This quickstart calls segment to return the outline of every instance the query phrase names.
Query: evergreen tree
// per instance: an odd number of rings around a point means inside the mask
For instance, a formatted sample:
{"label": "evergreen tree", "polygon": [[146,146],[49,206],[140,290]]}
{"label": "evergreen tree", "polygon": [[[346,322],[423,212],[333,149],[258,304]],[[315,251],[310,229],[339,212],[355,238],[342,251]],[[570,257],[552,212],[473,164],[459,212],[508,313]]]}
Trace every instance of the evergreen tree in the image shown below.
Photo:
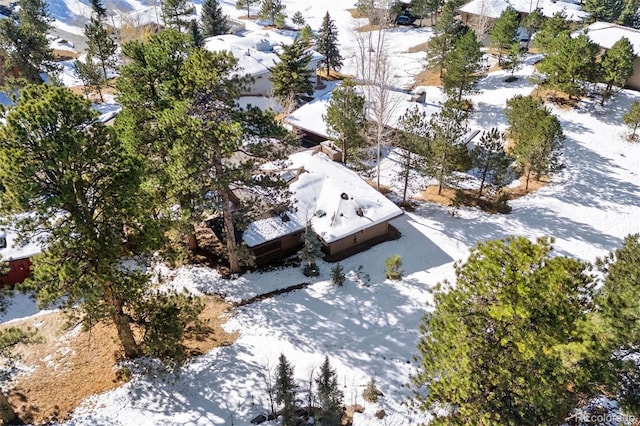
{"label": "evergreen tree", "polygon": [[296,11],[292,17],[292,23],[296,26],[296,30],[299,31],[306,23],[306,21],[304,17],[300,11]]}
{"label": "evergreen tree", "polygon": [[328,133],[341,149],[342,155],[341,161],[345,164],[353,151],[361,148],[365,146],[366,140],[363,133],[363,129],[366,125],[365,108],[365,100],[363,96],[357,93],[354,80],[349,79],[345,79],[342,84],[332,92],[331,99],[327,107],[327,113],[323,118],[326,122]]}
{"label": "evergreen tree", "polygon": [[637,314],[639,309],[640,293],[640,234],[635,234],[625,237],[622,247],[611,253],[603,259],[597,259],[597,264],[604,277],[604,281],[597,298],[604,325],[599,341],[605,341],[606,345],[601,351],[600,361],[604,366],[612,363],[616,371],[612,392],[617,395],[626,414],[636,415],[640,414],[640,378],[637,373],[637,365],[627,354],[636,353],[636,349],[640,343],[640,320]]}
{"label": "evergreen tree", "polygon": [[319,426],[333,426],[341,424],[342,414],[343,414],[342,405],[343,395],[339,388],[336,371],[331,366],[327,355],[320,368],[320,372],[316,380],[318,398],[320,406],[320,411],[317,418]]}
{"label": "evergreen tree", "polygon": [[190,17],[193,13],[195,9],[192,5],[189,4],[188,0],[161,0],[161,7],[162,17],[165,25],[169,27],[174,28],[180,31],[189,27]]}
{"label": "evergreen tree", "polygon": [[602,82],[606,84],[605,88],[602,95],[602,103],[612,95],[614,86],[623,87],[626,81],[633,73],[633,66],[635,58],[633,47],[627,38],[621,37],[610,49],[606,50],[602,56],[599,64],[600,78]]}
{"label": "evergreen tree", "polygon": [[83,62],[79,60],[74,61],[74,72],[78,78],[82,81],[85,95],[88,95],[94,92],[98,94],[102,103],[104,101],[102,93],[102,89],[104,84],[103,71],[96,61],[88,53]]}
{"label": "evergreen tree", "polygon": [[455,97],[461,103],[463,95],[472,91],[479,77],[478,73],[480,69],[480,60],[482,56],[480,49],[481,45],[478,41],[473,30],[469,30],[461,37],[457,40],[453,49],[446,57],[445,64],[446,71],[443,78],[443,85],[444,89],[451,97]]}
{"label": "evergreen tree", "polygon": [[444,4],[440,18],[434,28],[434,34],[429,40],[426,59],[426,68],[434,70],[438,70],[441,78],[444,76],[444,71],[448,54],[454,47],[457,41],[466,30],[461,24],[460,20],[456,19],[457,11],[453,1],[449,1]]}
{"label": "evergreen tree", "polygon": [[619,18],[625,6],[624,0],[584,0],[583,10],[590,14],[590,18],[598,21],[613,22]]}
{"label": "evergreen tree", "polygon": [[259,12],[259,16],[262,20],[275,24],[276,20],[279,15],[282,15],[286,7],[281,0],[262,0],[261,7]]}
{"label": "evergreen tree", "polygon": [[317,38],[315,50],[322,54],[325,58],[323,62],[325,66],[327,78],[329,77],[331,69],[338,72],[342,65],[342,57],[339,52],[337,36],[338,37],[337,28],[334,21],[331,18],[327,10],[323,20],[319,35]]}
{"label": "evergreen tree", "polygon": [[278,58],[278,62],[270,69],[273,88],[273,94],[282,105],[292,106],[298,103],[304,95],[311,96],[314,92],[312,80],[313,72],[309,67],[312,56],[300,39],[295,39],[291,45],[282,45],[282,51],[277,54]]}
{"label": "evergreen tree", "polygon": [[531,40],[534,36],[542,27],[546,19],[542,12],[540,8],[533,9],[533,11],[523,18],[522,22],[522,26],[527,30],[528,35],[527,46],[528,50]]}
{"label": "evergreen tree", "polygon": [[640,29],[640,15],[638,12],[640,5],[637,0],[626,0],[624,8],[621,13],[617,21],[618,24],[632,28],[636,29]]}
{"label": "evergreen tree", "polygon": [[537,69],[546,75],[548,86],[558,89],[572,97],[581,95],[583,82],[596,80],[596,56],[599,49],[597,45],[589,40],[587,36],[582,34],[574,38],[567,32],[563,32],[547,45],[544,58]]}
{"label": "evergreen tree", "polygon": [[116,66],[115,53],[116,55],[117,45],[114,37],[105,26],[103,21],[99,19],[99,15],[90,18],[90,20],[85,26],[84,32],[87,45],[87,54],[97,60],[100,66],[102,73],[102,78],[105,82],[108,77],[108,69]]}
{"label": "evergreen tree", "polygon": [[550,255],[552,240],[542,238],[533,243],[522,237],[480,243],[472,249],[466,262],[455,264],[456,281],[453,285],[445,281],[434,297],[435,310],[424,318],[418,348],[420,355],[420,369],[413,379],[416,393],[414,401],[419,409],[428,410],[438,407],[433,413],[440,418],[439,424],[468,424],[537,425],[562,423],[581,399],[599,393],[598,388],[591,383],[592,370],[582,362],[589,348],[589,313],[592,309],[593,279],[588,273],[588,265],[573,258]]}
{"label": "evergreen tree", "polygon": [[192,43],[194,47],[199,48],[204,47],[204,36],[202,32],[200,27],[195,19],[191,19],[189,26],[189,31],[191,38]]}
{"label": "evergreen tree", "polygon": [[299,37],[298,37],[303,45],[307,47],[311,47],[313,44],[315,37],[314,33],[310,25],[308,25],[308,24],[304,26],[300,32]]}
{"label": "evergreen tree", "polygon": [[467,132],[467,113],[454,107],[447,103],[439,113],[432,115],[430,120],[431,134],[431,141],[429,147],[426,166],[428,173],[438,180],[438,195],[440,195],[444,185],[451,180],[453,172],[465,169],[468,164],[468,152],[463,137]]}
{"label": "evergreen tree", "polygon": [[623,115],[623,122],[632,132],[628,139],[635,141],[637,138],[636,132],[640,126],[640,101],[634,101],[631,106],[629,111]]}
{"label": "evergreen tree", "polygon": [[90,0],[91,5],[94,12],[100,19],[104,19],[106,17],[106,13],[107,11],[104,5],[103,0]]}
{"label": "evergreen tree", "polygon": [[505,81],[514,81],[514,72],[520,68],[522,64],[522,53],[519,41],[517,41],[512,44],[507,53],[507,56],[503,59],[502,68],[510,73],[510,77]]}
{"label": "evergreen tree", "polygon": [[537,31],[533,40],[533,45],[542,52],[546,53],[548,46],[562,34],[570,32],[570,24],[567,20],[565,15],[561,12],[555,14],[550,18],[545,20],[539,31]]}
{"label": "evergreen tree", "polygon": [[303,269],[304,276],[318,276],[319,271],[315,260],[323,255],[321,249],[321,243],[317,234],[313,230],[310,223],[307,223],[304,234],[303,247],[298,253],[304,264]]}
{"label": "evergreen tree", "polygon": [[246,8],[247,14],[247,18],[251,18],[251,7],[254,5],[258,4],[262,1],[260,0],[236,0],[236,8],[238,9],[242,9]]}
{"label": "evergreen tree", "polygon": [[[231,273],[239,273],[242,266],[251,264],[252,258],[248,249],[238,238],[244,228],[260,213],[282,210],[284,202],[282,194],[285,184],[268,176],[256,177],[255,172],[264,162],[282,159],[292,138],[275,120],[275,113],[253,107],[241,108],[235,102],[246,84],[246,79],[238,77],[237,61],[229,52],[213,53],[203,49],[191,49],[188,36],[169,30],[150,37],[146,43],[128,42],[122,49],[130,60],[123,68],[118,82],[119,94],[118,99],[123,108],[116,121],[116,127],[132,151],[144,159],[146,186],[157,203],[159,216],[176,218],[170,225],[173,233],[194,249],[196,245],[194,226],[214,213],[222,223],[223,237]],[[243,204],[243,210],[234,212],[231,208],[232,186],[240,186],[249,194],[260,194],[268,203],[249,197]],[[244,161],[230,161],[242,151]],[[276,147],[270,138],[278,138],[282,143]],[[180,208],[179,214],[174,211],[177,204]]]}
{"label": "evergreen tree", "polygon": [[294,377],[294,369],[287,359],[284,354],[280,354],[277,370],[275,388],[276,398],[276,402],[283,407],[281,411],[282,417],[282,422],[283,426],[296,426],[296,398],[297,386]]}
{"label": "evergreen tree", "polygon": [[[38,302],[46,306],[59,302],[75,322],[90,327],[102,321],[114,323],[125,357],[132,358],[141,355],[150,327],[157,327],[157,333],[172,346],[173,350],[162,355],[171,358],[182,346],[182,341],[171,338],[161,323],[141,321],[154,315],[154,296],[148,292],[148,277],[142,272],[151,253],[162,239],[162,233],[150,214],[149,200],[141,191],[141,166],[136,159],[127,154],[116,138],[113,128],[98,122],[89,102],[62,87],[28,85],[22,92],[17,104],[8,111],[6,124],[0,130],[0,181],[7,190],[0,195],[2,207],[12,214],[30,211],[14,222],[22,238],[44,235],[44,252],[33,259],[33,272],[26,285],[37,292]],[[127,247],[141,269],[124,268],[125,257],[123,247]],[[197,303],[183,306],[195,315],[202,309]],[[142,328],[142,342],[138,341],[132,327],[134,323]],[[168,304],[175,303],[175,298],[167,296]]]}
{"label": "evergreen tree", "polygon": [[204,37],[208,37],[220,35],[228,33],[230,31],[230,27],[227,21],[227,17],[223,12],[219,0],[204,0],[202,7],[201,16]]}
{"label": "evergreen tree", "polygon": [[519,25],[519,14],[513,7],[509,6],[502,13],[495,23],[490,35],[491,47],[498,49],[498,65],[502,65],[502,54],[509,49],[517,38],[517,34]]}
{"label": "evergreen tree", "polygon": [[508,168],[512,160],[507,154],[504,149],[504,138],[497,128],[493,128],[488,131],[483,132],[479,142],[470,154],[473,167],[477,168],[480,174],[480,186],[478,192],[478,198],[482,197],[482,192],[487,182],[490,186],[502,187],[505,183],[505,176]]}
{"label": "evergreen tree", "polygon": [[527,96],[518,95],[507,101],[505,112],[509,126],[509,135],[514,141],[514,145],[509,153],[513,156],[520,171],[527,178],[525,187],[527,191],[530,178],[533,174],[539,180],[541,176],[557,171],[561,168],[560,155],[564,139],[562,129],[557,117],[550,113],[548,109],[540,101]]}
{"label": "evergreen tree", "polygon": [[27,83],[43,83],[40,72],[50,72],[58,69],[54,62],[52,50],[49,46],[47,35],[51,29],[51,23],[53,19],[49,13],[46,0],[21,0],[19,9],[16,15],[0,21],[0,49],[6,57],[4,74],[11,77],[16,72]]}
{"label": "evergreen tree", "polygon": [[407,192],[409,184],[411,172],[424,173],[424,168],[425,156],[429,155],[430,141],[430,131],[429,122],[425,112],[418,108],[417,106],[406,111],[404,115],[399,119],[399,127],[400,131],[396,140],[397,145],[400,149],[399,154],[401,158],[401,164],[400,177],[403,183],[403,188],[402,205],[406,204],[407,200]]}

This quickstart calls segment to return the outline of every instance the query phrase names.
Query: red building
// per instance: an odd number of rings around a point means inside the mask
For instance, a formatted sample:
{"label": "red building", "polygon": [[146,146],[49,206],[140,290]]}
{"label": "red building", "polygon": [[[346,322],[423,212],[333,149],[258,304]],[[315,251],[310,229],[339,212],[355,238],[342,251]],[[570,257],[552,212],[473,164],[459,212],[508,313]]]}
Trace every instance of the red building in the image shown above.
{"label": "red building", "polygon": [[[0,260],[3,264],[2,270],[4,274],[0,275],[0,284],[4,286],[12,286],[25,280],[30,275],[31,257],[40,252],[40,247],[34,243],[28,243],[24,245],[20,245],[16,244],[16,235],[13,233],[4,229],[0,229]],[[8,271],[3,267],[8,266]],[[6,262],[9,264],[4,264]]]}

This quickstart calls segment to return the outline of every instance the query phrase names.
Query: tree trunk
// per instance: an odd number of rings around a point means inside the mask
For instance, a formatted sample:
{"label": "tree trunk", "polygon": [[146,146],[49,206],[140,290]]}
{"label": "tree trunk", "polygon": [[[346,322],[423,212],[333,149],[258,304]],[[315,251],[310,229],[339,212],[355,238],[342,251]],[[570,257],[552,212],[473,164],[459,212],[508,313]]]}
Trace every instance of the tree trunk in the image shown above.
{"label": "tree trunk", "polygon": [[6,396],[3,392],[0,392],[0,424],[4,425],[11,424],[22,424],[22,422],[17,415],[13,408],[10,404]]}
{"label": "tree trunk", "polygon": [[342,142],[342,156],[341,154],[342,159],[342,163],[346,165],[347,163],[347,154],[348,144],[346,138],[344,138]]}
{"label": "tree trunk", "polygon": [[405,165],[404,182],[403,196],[403,200],[402,203],[404,204],[406,203],[406,199],[408,183],[410,171],[411,163],[411,155],[409,152],[407,161]]}
{"label": "tree trunk", "polygon": [[195,252],[199,247],[199,246],[195,230],[189,234],[187,238],[187,244],[190,251]]}
{"label": "tree trunk", "polygon": [[136,342],[131,327],[129,317],[124,312],[123,301],[114,294],[112,282],[107,282],[104,285],[106,299],[111,306],[112,310],[112,320],[116,328],[119,339],[127,359],[132,359],[138,357],[140,354],[140,350],[139,346]]}
{"label": "tree trunk", "polygon": [[485,167],[482,174],[481,182],[478,194],[478,199],[480,199],[482,195],[482,190],[483,192],[484,185],[488,171],[488,162],[485,166]]}
{"label": "tree trunk", "polygon": [[531,173],[531,169],[529,168],[527,171],[526,178],[525,191],[528,191],[528,187]]}
{"label": "tree trunk", "polygon": [[226,241],[229,263],[230,273],[237,273],[241,272],[239,259],[237,251],[237,243],[235,239],[235,228],[232,219],[232,214],[229,202],[230,204],[228,189],[221,190],[222,200],[223,219],[226,237]]}

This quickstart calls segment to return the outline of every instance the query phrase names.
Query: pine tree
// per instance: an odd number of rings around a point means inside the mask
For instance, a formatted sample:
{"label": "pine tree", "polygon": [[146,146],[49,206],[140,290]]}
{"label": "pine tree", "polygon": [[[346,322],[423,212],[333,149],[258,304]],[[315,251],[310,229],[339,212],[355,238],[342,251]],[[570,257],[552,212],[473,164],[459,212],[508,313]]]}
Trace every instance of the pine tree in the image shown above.
{"label": "pine tree", "polygon": [[540,29],[535,35],[533,39],[533,45],[542,52],[546,53],[549,46],[552,42],[558,38],[561,34],[570,32],[570,24],[567,20],[565,15],[561,12],[558,12],[550,18],[545,20]]}
{"label": "pine tree", "polygon": [[438,194],[439,196],[445,184],[450,181],[453,172],[463,169],[468,165],[468,153],[462,137],[467,133],[467,113],[448,104],[446,104],[439,113],[432,115],[430,120],[431,134],[431,141],[429,147],[429,153],[427,157],[426,171],[439,181]]}
{"label": "pine tree", "polygon": [[540,8],[533,9],[533,11],[523,18],[522,22],[522,26],[526,29],[528,34],[527,45],[528,50],[530,42],[534,36],[542,27],[546,19],[542,12]]}
{"label": "pine tree", "polygon": [[100,66],[102,73],[102,78],[105,82],[108,77],[108,69],[116,66],[115,54],[117,49],[117,45],[114,36],[110,34],[103,21],[101,21],[98,15],[90,18],[90,20],[85,26],[84,32],[87,45],[87,54],[97,60]]}
{"label": "pine tree", "polygon": [[640,412],[640,401],[637,393],[640,388],[640,379],[637,374],[637,367],[632,359],[625,354],[633,353],[640,343],[639,339],[640,323],[637,314],[639,308],[640,292],[640,234],[634,234],[625,237],[622,246],[602,259],[597,259],[596,263],[604,278],[597,300],[604,326],[597,341],[606,341],[605,347],[601,349],[600,365],[613,365],[616,370],[615,380],[611,392],[618,396],[625,413],[637,416]]}
{"label": "pine tree", "polygon": [[[235,102],[248,81],[238,76],[237,61],[229,52],[213,53],[203,49],[192,49],[188,36],[172,30],[166,30],[149,38],[146,43],[130,42],[124,45],[123,51],[130,61],[122,68],[118,81],[119,101],[123,108],[116,121],[116,127],[132,151],[144,159],[147,187],[156,201],[160,216],[170,216],[176,220],[168,225],[183,245],[196,242],[194,226],[204,220],[207,213],[213,211],[222,223],[222,242],[225,246],[230,272],[237,273],[252,261],[250,252],[239,238],[244,228],[260,214],[282,209],[284,183],[267,177],[257,178],[254,173],[264,162],[282,160],[293,138],[276,122],[274,113],[253,107],[241,108]],[[250,194],[260,194],[268,203],[249,197],[243,205],[243,210],[235,212],[231,209],[232,188],[238,184]],[[242,151],[245,161],[230,161]],[[281,145],[272,144],[271,138],[280,139]],[[179,214],[175,213],[175,205],[180,207]],[[244,143],[248,140],[259,143]]]}
{"label": "pine tree", "polygon": [[282,51],[277,53],[278,61],[275,66],[269,69],[271,73],[270,79],[273,86],[273,94],[281,104],[290,107],[299,102],[304,95],[311,96],[314,92],[312,80],[313,72],[309,67],[311,59],[311,54],[300,39],[295,39],[291,45],[282,45]]}
{"label": "pine tree", "polygon": [[299,31],[306,23],[306,21],[304,17],[300,11],[296,11],[292,17],[292,23],[296,26],[296,30]]}
{"label": "pine tree", "polygon": [[627,38],[623,37],[615,43],[612,47],[604,52],[599,63],[600,79],[606,86],[602,95],[602,105],[606,99],[611,98],[614,86],[623,87],[626,81],[633,73],[633,66],[635,58],[633,47]]}
{"label": "pine tree", "polygon": [[320,373],[316,379],[317,393],[320,406],[320,411],[318,414],[318,424],[322,426],[330,426],[339,425],[341,421],[343,412],[342,405],[343,395],[339,388],[336,371],[331,366],[327,355],[325,359],[320,368]]}
{"label": "pine tree", "polygon": [[304,276],[318,276],[319,271],[315,260],[323,255],[321,249],[321,243],[317,234],[313,230],[310,223],[307,223],[304,235],[303,246],[299,252],[299,255],[304,264],[303,269]]}
{"label": "pine tree", "polygon": [[425,112],[416,106],[406,111],[404,115],[398,121],[401,132],[397,135],[396,144],[400,148],[399,154],[401,158],[401,167],[400,174],[403,184],[403,189],[402,204],[407,204],[407,194],[411,172],[425,173],[425,158],[429,153],[431,133],[428,120]]}
{"label": "pine tree", "polygon": [[502,13],[496,21],[490,34],[491,46],[498,49],[498,64],[502,66],[502,54],[511,47],[516,39],[519,25],[518,19],[519,17],[518,13],[513,7],[509,6]]}
{"label": "pine tree", "polygon": [[503,59],[502,68],[506,71],[510,73],[510,77],[507,78],[506,81],[511,81],[515,80],[514,75],[515,71],[521,67],[523,57],[521,48],[520,43],[517,41],[512,44],[507,53],[507,56]]}
{"label": "pine tree", "polygon": [[525,188],[527,191],[530,178],[533,174],[539,181],[541,176],[558,171],[562,166],[560,159],[560,155],[564,139],[562,128],[557,118],[540,101],[527,96],[518,95],[507,101],[505,112],[509,126],[509,137],[514,140],[514,145],[509,154],[513,156],[520,171],[526,178]]}
{"label": "pine tree", "polygon": [[299,38],[303,45],[307,47],[311,47],[313,44],[315,36],[313,31],[310,25],[306,24],[301,30],[298,38]]}
{"label": "pine tree", "polygon": [[260,9],[259,13],[259,17],[263,20],[275,25],[276,20],[279,15],[283,15],[284,11],[286,7],[282,2],[282,0],[262,0]]}
{"label": "pine tree", "polygon": [[477,40],[474,31],[469,29],[461,38],[457,40],[453,49],[447,56],[445,62],[445,73],[443,79],[443,85],[445,92],[456,98],[461,103],[463,95],[472,91],[479,77],[478,73],[480,69],[480,60],[482,56],[480,49],[481,45]]}
{"label": "pine tree", "polygon": [[85,95],[88,95],[93,92],[98,94],[102,103],[104,101],[102,91],[104,81],[103,76],[103,71],[96,61],[88,53],[85,58],[84,62],[79,60],[74,61],[74,72],[78,78],[82,81]]}
{"label": "pine tree", "polygon": [[90,0],[91,5],[94,12],[100,19],[102,19],[106,17],[106,13],[107,11],[104,5],[103,0]]}
{"label": "pine tree", "polygon": [[325,66],[327,78],[329,77],[331,69],[338,72],[342,65],[342,57],[340,54],[338,46],[338,35],[337,28],[334,21],[331,18],[327,10],[323,20],[319,35],[317,39],[315,50],[322,54],[325,58],[323,62]]}
{"label": "pine tree", "polygon": [[46,0],[21,0],[19,9],[16,16],[0,20],[0,48],[6,57],[4,75],[11,76],[16,72],[28,83],[43,83],[40,72],[50,72],[59,69],[54,62],[52,50],[49,46],[47,35],[51,29],[51,23],[53,19],[49,13]]}
{"label": "pine tree", "polygon": [[640,126],[640,101],[634,101],[631,105],[630,109],[627,113],[623,115],[623,122],[632,132],[628,139],[635,141],[637,138],[636,132]]}
{"label": "pine tree", "polygon": [[447,1],[444,5],[440,18],[434,29],[434,33],[429,41],[427,50],[426,65],[428,69],[438,70],[441,78],[444,76],[444,71],[448,54],[454,47],[457,41],[465,31],[462,26],[460,20],[456,19],[457,11],[453,1]]}
{"label": "pine tree", "polygon": [[504,240],[484,242],[474,247],[465,263],[455,265],[456,283],[444,282],[435,296],[435,311],[424,318],[418,350],[421,358],[419,372],[412,378],[416,392],[414,401],[420,410],[447,407],[446,412],[437,409],[439,420],[445,424],[466,424],[470,423],[528,425],[561,424],[581,399],[586,400],[600,391],[593,381],[598,375],[585,360],[589,360],[592,347],[590,333],[594,282],[588,271],[589,265],[573,258],[551,255],[551,240],[542,237],[534,243],[522,237],[512,237]]}
{"label": "pine tree", "polygon": [[504,138],[497,128],[493,128],[488,131],[483,132],[479,142],[471,153],[471,164],[480,171],[480,186],[478,192],[478,198],[482,197],[482,193],[486,182],[491,186],[500,187],[506,183],[505,178],[506,172],[512,160],[507,154],[504,149]]}
{"label": "pine tree", "polygon": [[332,92],[332,96],[327,107],[327,113],[323,118],[326,122],[328,133],[341,149],[342,155],[341,161],[345,164],[353,151],[361,148],[365,146],[366,140],[363,133],[363,129],[366,125],[365,108],[365,101],[364,97],[356,92],[356,86],[354,81],[350,79],[345,79],[342,84]]}
{"label": "pine tree", "polygon": [[180,31],[189,27],[190,17],[193,13],[195,9],[187,0],[161,0],[161,7],[162,17],[165,25],[169,27],[174,28]]}
{"label": "pine tree", "polygon": [[640,14],[638,13],[639,5],[637,0],[626,0],[624,8],[621,13],[617,21],[618,24],[632,28],[636,29],[640,28]]}
{"label": "pine tree", "polygon": [[284,354],[280,354],[277,371],[275,387],[276,397],[276,402],[283,407],[281,411],[282,417],[282,422],[283,426],[295,426],[297,420],[295,412],[297,407],[296,402],[296,398],[297,386],[294,379],[294,369],[287,359]]}
{"label": "pine tree", "polygon": [[579,96],[582,92],[582,85],[588,81],[594,81],[597,77],[596,57],[599,47],[583,34],[573,38],[568,32],[562,32],[546,46],[545,57],[538,66],[538,70],[547,76],[547,85],[562,91],[572,97]]}
{"label": "pine tree", "polygon": [[585,0],[583,7],[583,10],[590,14],[590,18],[598,21],[613,22],[619,19],[625,5],[624,0]]}
{"label": "pine tree", "polygon": [[205,0],[202,5],[201,18],[204,37],[208,37],[220,35],[228,33],[230,29],[230,27],[227,21],[227,16],[223,14],[222,8],[218,0]]}
{"label": "pine tree", "polygon": [[[142,269],[152,253],[158,249],[163,233],[150,214],[150,200],[141,190],[141,162],[129,154],[119,142],[113,129],[98,122],[89,102],[62,87],[46,85],[29,85],[22,90],[18,103],[8,111],[6,124],[0,130],[0,181],[7,190],[0,195],[3,208],[14,214],[27,210],[32,212],[14,223],[22,237],[29,238],[36,234],[46,235],[42,254],[34,258],[32,275],[25,285],[36,292],[39,303],[45,306],[60,303],[71,316],[70,320],[91,327],[99,322],[109,322],[115,325],[125,357],[132,358],[142,354],[148,327],[158,327],[159,333],[165,332],[162,323],[138,321],[154,315],[153,295],[148,292],[148,278],[143,271],[121,267],[126,258],[123,247],[127,247]],[[142,327],[142,341],[138,340],[133,331],[133,323]],[[182,341],[172,340],[174,351],[182,347]],[[197,304],[187,305],[197,317]],[[175,304],[176,298],[168,297],[167,304]]]}
{"label": "pine tree", "polygon": [[247,18],[251,19],[251,7],[254,5],[258,4],[262,1],[260,0],[236,0],[236,7],[237,9],[241,9],[246,8],[247,14]]}
{"label": "pine tree", "polygon": [[204,37],[200,27],[195,19],[191,19],[189,26],[189,31],[191,38],[193,46],[197,48],[200,48],[204,46]]}

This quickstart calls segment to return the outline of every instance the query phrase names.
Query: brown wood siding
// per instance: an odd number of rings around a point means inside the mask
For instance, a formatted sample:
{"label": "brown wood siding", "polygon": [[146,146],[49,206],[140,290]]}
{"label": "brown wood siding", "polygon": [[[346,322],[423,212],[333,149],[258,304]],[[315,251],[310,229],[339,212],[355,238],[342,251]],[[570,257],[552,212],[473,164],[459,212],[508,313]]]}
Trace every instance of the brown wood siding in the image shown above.
{"label": "brown wood siding", "polygon": [[359,231],[356,233],[326,245],[328,255],[333,255],[374,238],[382,236],[386,234],[388,229],[388,222],[384,222]]}
{"label": "brown wood siding", "polygon": [[280,259],[296,252],[302,247],[303,237],[302,239],[303,232],[302,230],[295,233],[284,236],[276,240],[269,241],[251,248],[251,250],[256,257],[256,264],[263,264],[273,260]]}

